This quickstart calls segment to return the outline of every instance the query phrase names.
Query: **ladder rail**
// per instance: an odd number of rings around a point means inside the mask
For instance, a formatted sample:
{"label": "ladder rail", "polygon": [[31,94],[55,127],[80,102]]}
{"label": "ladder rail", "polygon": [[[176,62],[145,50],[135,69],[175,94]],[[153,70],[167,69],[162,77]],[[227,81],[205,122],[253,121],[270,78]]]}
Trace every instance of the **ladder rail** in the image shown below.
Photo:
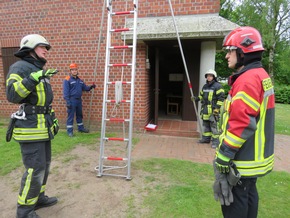
{"label": "ladder rail", "polygon": [[[134,104],[134,97],[136,68],[137,38],[137,30],[138,6],[137,8],[138,2],[137,0],[133,1],[134,11],[127,11],[113,12],[112,0],[107,0],[107,8],[108,12],[106,50],[105,72],[104,79],[102,118],[102,127],[100,140],[100,144],[99,165],[95,168],[98,172],[98,177],[105,175],[113,176],[117,176],[126,178],[127,180],[131,180],[131,159],[132,145]],[[116,82],[109,81],[110,69],[110,68],[114,67],[122,67],[122,76],[121,85],[125,84],[129,85],[128,89],[130,98],[129,100],[121,100],[120,103],[129,103],[129,118],[124,118],[124,114],[122,118],[113,118],[107,114],[108,104],[117,102],[114,100],[108,100],[109,85],[116,85]],[[105,157],[105,143],[109,141],[121,141],[126,142],[126,150],[127,150],[125,158],[115,157],[114,156],[110,157]],[[106,137],[107,122],[123,123],[123,129],[125,129],[124,125],[126,121],[128,125],[127,137],[125,137],[125,133],[123,138],[117,137]],[[120,15],[132,15],[133,13],[134,19],[133,28],[128,28],[112,29],[113,20],[113,16]],[[133,41],[132,45],[125,45],[125,38],[124,41],[124,45],[111,45],[112,33],[121,33],[127,31],[132,31],[133,37]],[[114,49],[123,49],[123,58],[122,63],[110,63],[112,54],[114,54],[110,51]],[[108,166],[104,165],[104,160],[117,161],[124,161],[125,163],[123,167],[117,166]],[[119,169],[124,169],[122,168],[127,168],[126,175],[112,174],[108,173],[104,173],[104,171]],[[131,80],[123,82],[123,73],[124,67],[131,67],[131,71],[129,71]],[[124,63],[125,51],[127,49],[131,49],[131,63]]]}
{"label": "ladder rail", "polygon": [[128,152],[128,156],[127,154],[128,159],[128,163],[127,174],[129,178],[131,174],[130,168],[131,170],[131,156],[132,142],[133,126],[133,122],[134,116],[133,118],[134,112],[134,98],[135,84],[136,64],[136,53],[137,47],[136,43],[137,35],[137,24],[138,10],[137,6],[138,0],[134,0],[134,11],[135,9],[134,18],[134,22],[133,26],[135,27],[133,31],[133,42],[132,59],[131,78],[131,95],[130,100],[131,98],[130,107],[130,118],[131,122],[129,122],[129,133]]}
{"label": "ladder rail", "polygon": [[98,176],[101,176],[103,171],[103,158],[102,158],[104,154],[104,141],[106,129],[106,115],[107,111],[106,100],[108,96],[108,85],[107,85],[109,78],[109,65],[108,67],[110,60],[110,48],[109,50],[111,40],[110,27],[111,29],[112,19],[110,13],[111,7],[110,0],[107,0],[107,8],[108,12],[107,25],[107,30],[106,49],[106,54],[105,67],[104,84],[103,95],[102,122],[101,127],[100,146],[100,152]]}

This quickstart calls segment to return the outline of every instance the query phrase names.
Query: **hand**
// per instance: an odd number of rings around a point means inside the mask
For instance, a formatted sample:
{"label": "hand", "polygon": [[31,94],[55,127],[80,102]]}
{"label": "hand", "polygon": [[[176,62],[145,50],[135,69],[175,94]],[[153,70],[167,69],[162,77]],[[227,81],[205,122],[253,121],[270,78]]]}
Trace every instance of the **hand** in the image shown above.
{"label": "hand", "polygon": [[224,205],[229,206],[234,201],[232,191],[232,186],[228,182],[227,178],[227,174],[221,173],[217,170],[215,164],[215,160],[213,164],[215,176],[215,181],[213,185],[214,197],[217,202],[219,200],[221,205]]}
{"label": "hand", "polygon": [[95,83],[94,85],[93,83],[90,87],[90,91],[91,89],[95,89],[96,87]]}
{"label": "hand", "polygon": [[216,108],[216,109],[213,110],[213,115],[215,116],[219,116],[220,112],[220,110]]}
{"label": "hand", "polygon": [[229,206],[234,201],[232,191],[232,187],[227,181],[226,174],[224,174],[220,173],[217,177],[213,185],[214,197],[217,202],[219,200],[221,205],[224,205]]}
{"label": "hand", "polygon": [[71,109],[72,107],[73,106],[69,103],[66,104],[67,109]]}
{"label": "hand", "polygon": [[49,77],[49,78],[53,76],[58,73],[58,70],[54,69],[48,69],[43,71],[44,75],[44,77]]}
{"label": "hand", "polygon": [[193,102],[194,100],[197,104],[198,101],[200,101],[199,97],[197,96],[193,96],[192,99]]}
{"label": "hand", "polygon": [[39,82],[41,78],[46,77],[51,77],[57,73],[58,71],[54,69],[50,69],[46,70],[40,70],[36,72],[31,73],[31,75],[30,75],[35,81]]}
{"label": "hand", "polygon": [[215,165],[217,169],[220,173],[229,173],[230,167],[230,158],[229,158],[225,156],[220,153],[219,152],[215,160]]}
{"label": "hand", "polygon": [[58,120],[56,117],[53,121],[54,125],[53,123],[54,136],[55,135],[57,134],[59,130],[59,125]]}

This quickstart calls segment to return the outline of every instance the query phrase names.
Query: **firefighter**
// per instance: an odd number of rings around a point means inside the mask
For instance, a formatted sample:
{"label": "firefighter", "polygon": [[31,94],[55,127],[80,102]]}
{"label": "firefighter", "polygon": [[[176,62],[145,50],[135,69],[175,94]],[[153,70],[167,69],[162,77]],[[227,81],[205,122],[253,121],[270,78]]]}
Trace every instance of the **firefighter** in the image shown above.
{"label": "firefighter", "polygon": [[211,148],[216,148],[219,143],[218,139],[219,135],[217,124],[219,118],[220,108],[224,100],[224,90],[219,82],[217,82],[217,75],[214,70],[210,69],[205,73],[206,82],[199,94],[195,99],[196,102],[201,101],[201,118],[203,121],[203,132],[202,137],[199,141],[199,143],[208,143],[212,142]]}
{"label": "firefighter", "polygon": [[47,40],[42,36],[37,34],[31,34],[23,37],[20,43],[20,48],[14,55],[22,59],[10,66],[6,82],[6,93],[8,101],[20,105],[18,111],[11,116],[15,119],[12,129],[14,128],[12,135],[13,139],[19,142],[22,156],[22,160],[26,170],[22,177],[17,206],[17,218],[34,218],[39,217],[35,212],[37,209],[54,205],[58,201],[56,197],[49,197],[45,195],[45,190],[50,168],[51,158],[51,141],[57,133],[58,129],[58,123],[51,105],[53,100],[53,94],[50,82],[50,78],[56,74],[58,70],[52,69],[43,69],[47,61],[46,56],[51,47]]}
{"label": "firefighter", "polygon": [[73,128],[74,116],[76,113],[76,119],[78,130],[79,132],[83,133],[87,133],[90,131],[84,127],[83,122],[82,101],[82,92],[85,91],[91,91],[89,90],[96,88],[95,84],[88,86],[78,77],[78,67],[76,63],[72,63],[69,67],[70,71],[70,75],[66,77],[64,81],[63,82],[63,96],[66,102],[67,112],[68,113],[67,120],[67,133],[69,137],[73,137]]}
{"label": "firefighter", "polygon": [[[235,73],[229,78],[229,84],[231,88],[224,104],[224,112],[222,121],[222,133],[220,137],[220,143],[216,153],[216,157],[214,161],[216,180],[214,184],[214,193],[216,200],[220,198],[223,217],[252,218],[257,217],[258,211],[258,194],[256,186],[257,178],[265,175],[271,172],[273,168],[274,158],[274,115],[275,101],[273,85],[267,72],[263,69],[261,61],[264,50],[260,33],[254,27],[239,27],[230,32],[224,39],[223,46],[226,50],[226,58],[229,68],[234,69]],[[232,174],[242,177],[234,182],[231,181]]]}

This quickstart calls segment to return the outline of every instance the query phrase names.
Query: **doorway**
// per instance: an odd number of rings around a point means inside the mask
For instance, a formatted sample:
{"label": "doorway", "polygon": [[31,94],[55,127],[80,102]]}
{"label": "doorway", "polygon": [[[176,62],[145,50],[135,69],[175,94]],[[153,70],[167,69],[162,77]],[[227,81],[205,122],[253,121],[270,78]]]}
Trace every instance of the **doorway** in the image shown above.
{"label": "doorway", "polygon": [[[159,120],[169,120],[192,121],[196,121],[196,117],[193,105],[190,97],[191,97],[188,81],[179,47],[177,41],[171,41],[155,41],[145,42],[148,46],[148,57],[150,64],[150,85],[149,83],[150,91],[150,103],[151,107],[150,120],[154,120],[154,124],[158,124]],[[182,43],[183,49],[189,76],[194,94],[195,96],[198,92],[199,71],[200,53],[200,42],[193,40],[184,40]]]}

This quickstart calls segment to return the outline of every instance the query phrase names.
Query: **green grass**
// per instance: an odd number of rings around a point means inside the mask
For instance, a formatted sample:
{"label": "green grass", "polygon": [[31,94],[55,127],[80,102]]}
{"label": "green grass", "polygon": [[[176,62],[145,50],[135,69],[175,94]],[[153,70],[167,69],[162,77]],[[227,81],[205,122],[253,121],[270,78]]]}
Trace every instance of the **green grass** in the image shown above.
{"label": "green grass", "polygon": [[[217,218],[222,217],[221,211],[219,203],[214,200],[212,191],[213,175],[213,170],[211,165],[193,163],[188,161],[169,159],[152,159],[134,162],[133,167],[147,172],[151,174],[151,179],[146,182],[146,189],[149,193],[144,202],[144,207],[148,208],[149,213],[142,217],[192,217],[201,218],[206,217]],[[268,218],[276,217],[283,218],[290,217],[289,203],[290,201],[290,174],[285,172],[273,172],[266,176],[258,179],[258,190],[260,198],[259,207],[259,217]]]}
{"label": "green grass", "polygon": [[[140,191],[144,193],[144,199],[142,207],[147,208],[148,214],[143,214],[139,217],[188,217],[199,218],[207,217],[214,218],[222,217],[219,203],[214,200],[212,191],[213,175],[213,171],[211,166],[206,164],[199,164],[188,161],[169,159],[150,159],[148,160],[136,161],[132,163],[132,169],[144,171],[146,175]],[[259,217],[264,218],[268,218],[277,217],[282,218],[290,217],[289,203],[290,201],[290,174],[285,172],[274,172],[268,175],[258,179],[258,189],[260,198],[259,207]],[[19,144],[13,141],[6,143],[5,138],[7,124],[0,123],[0,177],[23,165],[22,164]],[[87,146],[94,145],[99,142],[99,133],[79,134],[72,138],[67,137],[66,132],[62,129],[52,142],[52,152],[54,157],[62,155],[81,144]],[[275,133],[280,134],[290,135],[290,118],[288,115],[290,111],[290,105],[280,104],[276,104],[276,110]],[[136,213],[134,205],[135,201],[134,195],[126,199],[129,208],[127,211],[128,217],[135,217]],[[75,157],[71,156],[63,159],[67,162]],[[132,139],[134,145],[138,143],[138,139]],[[72,188],[79,185],[71,183]]]}
{"label": "green grass", "polygon": [[290,111],[290,104],[276,104],[275,113],[275,133],[277,134],[290,135],[290,115],[289,117]]}

